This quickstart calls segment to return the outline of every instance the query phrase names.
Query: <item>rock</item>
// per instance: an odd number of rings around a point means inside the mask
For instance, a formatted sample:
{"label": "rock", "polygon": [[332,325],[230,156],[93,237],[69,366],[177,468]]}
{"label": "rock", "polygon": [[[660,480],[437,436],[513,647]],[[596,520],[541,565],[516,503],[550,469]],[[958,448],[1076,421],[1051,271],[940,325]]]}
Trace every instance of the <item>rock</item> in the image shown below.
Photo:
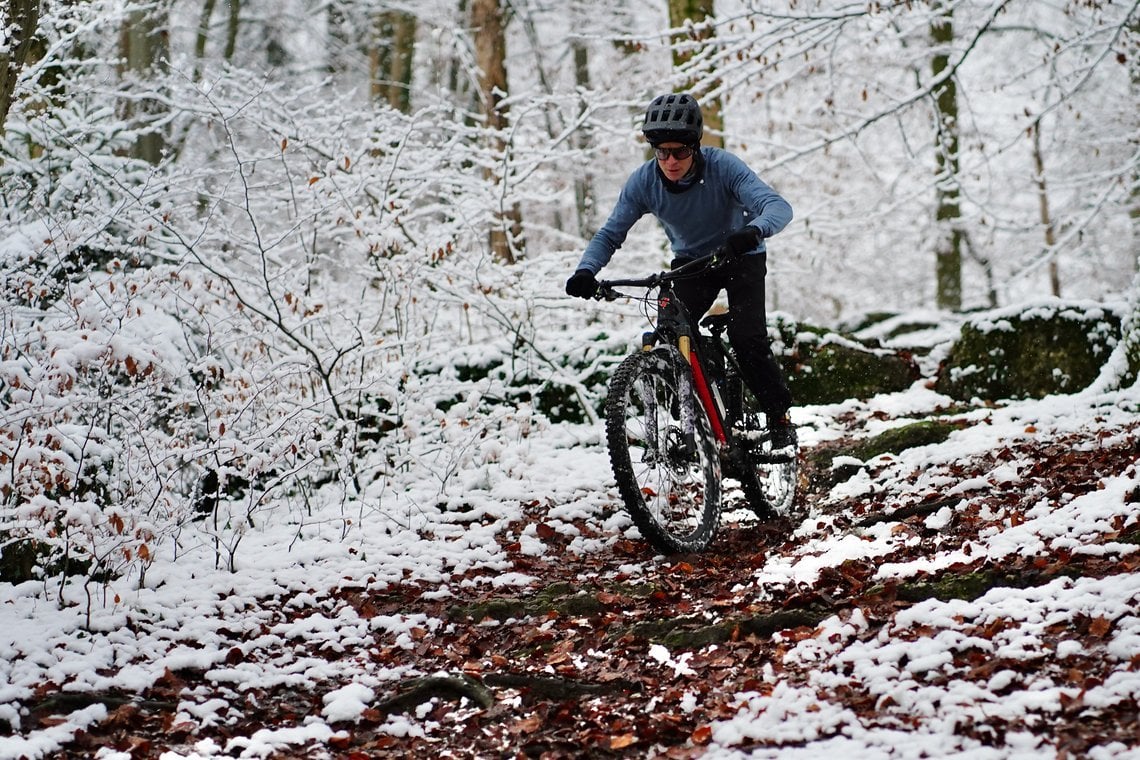
{"label": "rock", "polygon": [[878,394],[901,391],[910,387],[920,376],[919,368],[909,351],[884,348],[860,341],[848,335],[780,319],[774,323],[780,337],[773,341],[773,349],[784,369],[796,405],[837,403],[851,398],[866,399]]}
{"label": "rock", "polygon": [[963,324],[960,335],[939,370],[935,389],[959,401],[980,398],[989,400],[1039,398],[1052,394],[1077,392],[1094,380],[1120,336],[1120,317],[1098,302],[1071,302],[1053,299],[1047,302],[979,313]]}

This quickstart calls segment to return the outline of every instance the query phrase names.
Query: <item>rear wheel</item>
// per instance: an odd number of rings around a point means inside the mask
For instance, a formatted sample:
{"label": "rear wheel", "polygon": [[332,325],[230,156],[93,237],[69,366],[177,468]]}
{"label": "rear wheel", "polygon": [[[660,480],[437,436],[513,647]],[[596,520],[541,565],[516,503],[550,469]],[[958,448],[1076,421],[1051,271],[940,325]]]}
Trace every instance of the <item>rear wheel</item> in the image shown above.
{"label": "rear wheel", "polygon": [[739,444],[736,448],[739,460],[735,465],[742,488],[753,512],[764,519],[788,513],[794,503],[798,479],[798,447],[794,445],[773,451],[761,414],[752,413],[745,415],[744,431],[736,437]]}
{"label": "rear wheel", "polygon": [[[708,422],[692,392],[689,367],[673,346],[660,346],[650,351],[633,354],[622,361],[611,380],[606,405],[606,433],[612,467],[625,507],[646,540],[663,553],[701,552],[714,538],[720,522],[721,477],[717,446]],[[682,417],[687,404],[693,420],[691,432],[686,433]]]}

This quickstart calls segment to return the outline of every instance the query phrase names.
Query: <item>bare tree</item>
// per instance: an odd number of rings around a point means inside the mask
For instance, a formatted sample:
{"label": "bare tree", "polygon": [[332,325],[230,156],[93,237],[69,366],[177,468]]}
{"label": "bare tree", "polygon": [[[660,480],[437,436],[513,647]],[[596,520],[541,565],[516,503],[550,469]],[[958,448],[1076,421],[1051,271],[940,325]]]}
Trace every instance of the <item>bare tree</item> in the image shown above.
{"label": "bare tree", "polygon": [[[696,53],[702,49],[715,34],[713,0],[668,0],[670,24],[676,32],[673,37],[673,63],[676,70],[685,72]],[[685,89],[692,90],[700,100],[706,129],[703,140],[704,144],[716,147],[723,147],[723,114],[719,97],[707,95],[709,91],[716,92],[720,83],[715,77],[699,82],[697,78],[687,76],[688,81],[681,86]]]}
{"label": "bare tree", "polygon": [[17,80],[32,50],[32,45],[38,26],[40,3],[36,0],[10,0],[6,11],[0,17],[0,24],[12,34],[12,39],[0,48],[0,132],[2,132],[14,97]]}
{"label": "bare tree", "polygon": [[522,242],[522,227],[521,210],[517,204],[507,199],[505,169],[510,146],[506,137],[508,122],[508,108],[504,100],[509,90],[507,78],[504,10],[500,0],[472,0],[471,15],[481,108],[496,163],[485,168],[485,175],[499,191],[497,208],[489,234],[489,245],[495,259],[505,263],[514,263]]}
{"label": "bare tree", "polygon": [[[726,107],[767,120],[743,148],[791,193],[811,199],[827,183],[829,202],[798,216],[812,240],[811,260],[800,259],[824,275],[812,282],[813,297],[822,288],[833,288],[842,301],[852,292],[870,292],[885,275],[895,281],[901,307],[935,301],[949,309],[982,304],[981,277],[992,281],[1000,298],[1017,297],[1031,287],[1028,278],[1051,263],[1112,255],[1120,260],[1121,239],[1108,230],[1122,227],[1139,154],[1122,146],[1119,135],[1136,131],[1120,76],[1137,70],[1135,47],[1136,3],[1068,2],[1046,8],[1016,0],[932,0],[917,3],[859,4],[818,1],[775,7],[757,0],[746,0],[744,13],[713,18],[715,29],[684,67],[685,76],[700,83],[718,81],[720,90],[737,96]],[[1025,236],[1041,227],[1037,177],[1027,173],[1021,152],[1033,135],[1033,121],[1044,115],[1049,123],[1040,157],[1048,172],[1052,240]],[[879,255],[885,245],[933,260],[933,267],[897,267],[897,260]],[[852,276],[865,286],[852,289]]]}
{"label": "bare tree", "polygon": [[[222,56],[225,61],[232,63],[235,54],[241,4],[241,0],[226,0],[227,12],[226,31]],[[211,20],[216,6],[216,0],[204,0],[202,11],[195,40],[195,59],[199,62],[205,58],[207,46],[209,40]]]}
{"label": "bare tree", "polygon": [[936,198],[935,281],[937,307],[960,311],[962,304],[962,257],[963,235],[958,177],[960,172],[959,152],[960,148],[957,86],[951,64],[950,50],[954,41],[953,6],[945,5],[931,23],[931,36],[934,46],[931,68],[934,86],[931,96],[934,105],[936,178],[935,187]]}

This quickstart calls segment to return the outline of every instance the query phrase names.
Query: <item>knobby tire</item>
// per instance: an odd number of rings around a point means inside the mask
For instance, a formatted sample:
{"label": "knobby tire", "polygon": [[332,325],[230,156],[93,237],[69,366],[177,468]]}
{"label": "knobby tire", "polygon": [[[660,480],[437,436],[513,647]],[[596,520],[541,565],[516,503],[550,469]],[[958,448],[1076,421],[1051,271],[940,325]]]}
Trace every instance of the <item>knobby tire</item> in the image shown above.
{"label": "knobby tire", "polygon": [[[737,446],[737,459],[734,469],[751,510],[759,517],[766,520],[789,513],[795,499],[798,477],[798,447],[794,446],[779,452],[773,452],[766,433],[762,439],[750,445]],[[749,427],[753,430],[765,430],[764,426],[758,423],[759,415],[753,413],[748,416],[753,422]]]}
{"label": "knobby tire", "polygon": [[[611,379],[606,404],[606,433],[612,468],[625,507],[644,538],[659,551],[668,554],[704,551],[712,541],[720,525],[721,475],[717,445],[706,417],[691,390],[690,368],[673,346],[660,346],[652,350],[631,355],[621,363]],[[685,402],[678,388],[689,387],[689,401],[694,411],[694,440],[688,441],[682,430],[680,409]]]}

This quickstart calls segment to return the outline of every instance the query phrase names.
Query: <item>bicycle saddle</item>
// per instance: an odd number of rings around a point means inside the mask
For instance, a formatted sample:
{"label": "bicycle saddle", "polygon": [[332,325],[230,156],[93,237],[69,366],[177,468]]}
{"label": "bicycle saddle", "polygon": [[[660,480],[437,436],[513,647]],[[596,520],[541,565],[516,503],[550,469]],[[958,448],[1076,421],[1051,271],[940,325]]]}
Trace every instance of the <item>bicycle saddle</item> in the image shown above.
{"label": "bicycle saddle", "polygon": [[720,313],[707,315],[700,320],[700,325],[708,329],[712,332],[718,334],[726,330],[729,320],[729,312]]}

